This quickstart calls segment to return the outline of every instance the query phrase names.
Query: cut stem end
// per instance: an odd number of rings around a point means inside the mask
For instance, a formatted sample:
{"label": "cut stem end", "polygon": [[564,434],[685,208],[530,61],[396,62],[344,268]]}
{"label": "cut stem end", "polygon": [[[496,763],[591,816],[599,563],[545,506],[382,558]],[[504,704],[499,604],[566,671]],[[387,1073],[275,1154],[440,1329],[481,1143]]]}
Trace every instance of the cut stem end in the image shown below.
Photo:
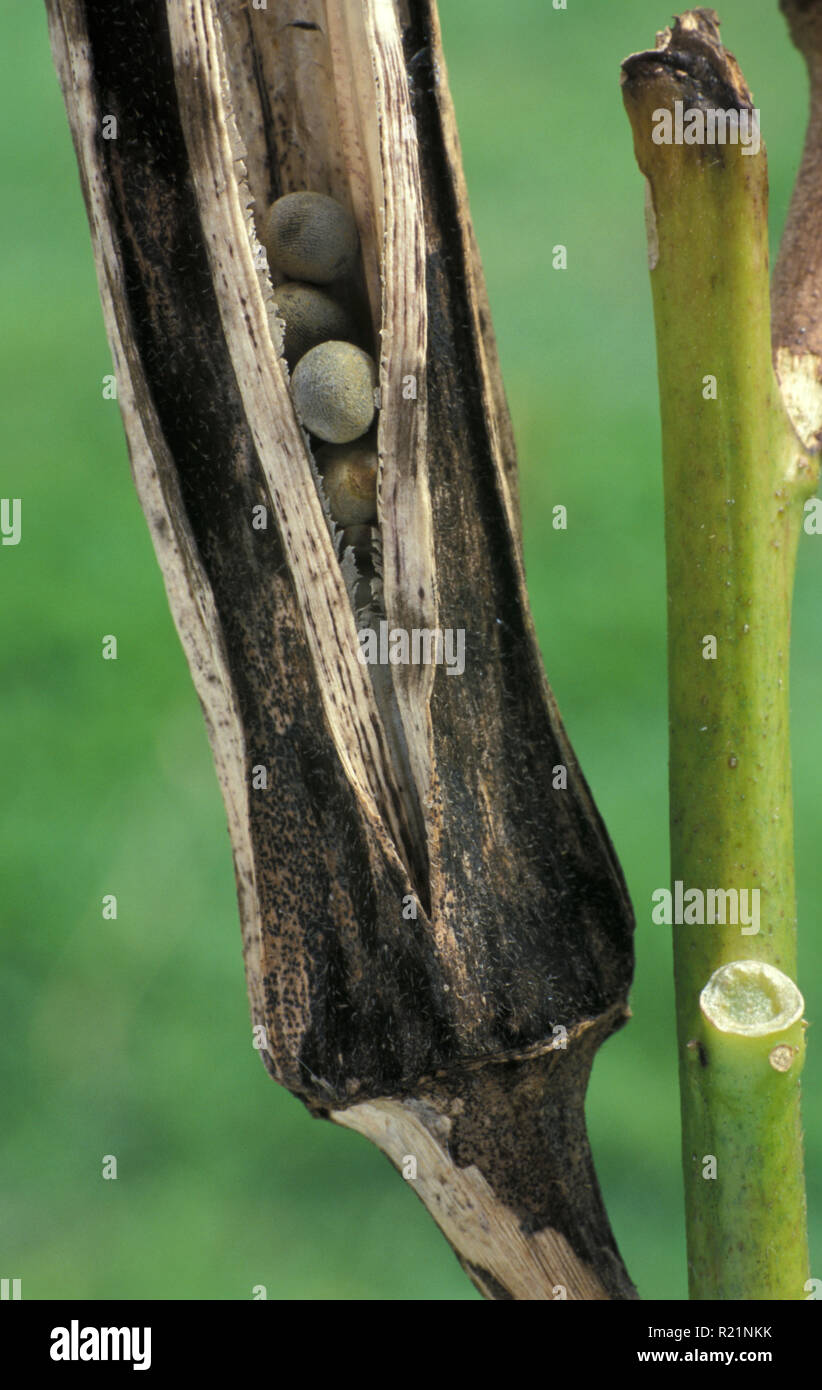
{"label": "cut stem end", "polygon": [[715,971],[700,994],[700,1007],[706,1020],[720,1032],[737,1034],[742,1037],[759,1038],[784,1032],[801,1020],[804,1010],[803,996],[793,981],[777,968],[761,960],[741,960],[726,964]]}

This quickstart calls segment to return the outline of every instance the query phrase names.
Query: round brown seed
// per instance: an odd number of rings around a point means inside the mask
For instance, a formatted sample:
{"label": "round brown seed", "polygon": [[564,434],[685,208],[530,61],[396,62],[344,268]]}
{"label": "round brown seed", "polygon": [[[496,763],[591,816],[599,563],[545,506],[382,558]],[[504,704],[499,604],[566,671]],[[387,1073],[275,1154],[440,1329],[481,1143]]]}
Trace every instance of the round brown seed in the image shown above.
{"label": "round brown seed", "polygon": [[[376,452],[371,444],[356,441],[348,444],[326,444],[318,449],[315,456],[333,519],[342,527],[358,528],[357,540],[361,543],[369,525],[377,520],[377,479],[378,465]],[[356,549],[356,541],[351,539]]]}
{"label": "round brown seed", "polygon": [[[370,573],[374,571],[373,558],[375,542],[379,542],[379,530],[374,524],[356,524],[343,526],[338,542],[338,553],[341,560],[348,547],[353,551],[356,562]],[[322,449],[339,449],[353,446],[322,446]],[[364,441],[360,447],[365,447]]]}
{"label": "round brown seed", "polygon": [[284,322],[283,354],[292,369],[303,355],[314,346],[329,339],[344,340],[352,336],[353,326],[349,313],[326,292],[309,283],[287,282],[276,287],[274,294],[278,315]]}
{"label": "round brown seed", "polygon": [[263,238],[270,263],[291,279],[326,284],[351,272],[356,260],[358,248],[358,233],[353,218],[334,198],[315,192],[298,192],[284,195],[273,203],[268,214]]}
{"label": "round brown seed", "polygon": [[372,422],[375,411],[376,368],[373,359],[364,351],[350,343],[333,340],[321,343],[308,351],[297,363],[292,376],[292,394],[297,412],[306,428],[322,440],[331,443],[347,443],[365,434]]}

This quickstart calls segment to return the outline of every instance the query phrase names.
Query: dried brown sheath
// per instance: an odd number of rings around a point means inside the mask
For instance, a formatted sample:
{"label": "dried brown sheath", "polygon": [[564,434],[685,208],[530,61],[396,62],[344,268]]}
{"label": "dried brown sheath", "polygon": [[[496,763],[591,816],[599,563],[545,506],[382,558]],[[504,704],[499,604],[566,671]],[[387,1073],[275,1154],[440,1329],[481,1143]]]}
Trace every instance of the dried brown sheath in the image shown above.
{"label": "dried brown sheath", "polygon": [[[317,1113],[364,1132],[397,1162],[417,1157],[417,1187],[477,1286],[491,1299],[633,1298],[602,1206],[584,1128],[583,1097],[595,1049],[624,1019],[632,966],[630,908],[616,859],[564,733],[542,670],[523,585],[512,436],[467,204],[435,10],[428,0],[269,0],[264,10],[245,0],[47,0],[52,42],[80,164],[133,471],[207,723],[232,833],[253,1022],[266,1028],[268,1070]],[[277,195],[303,187],[333,194],[355,212],[363,250],[362,291],[381,350],[380,513],[388,626],[465,630],[465,673],[432,665],[392,666],[396,715],[358,657],[355,621],[305,436],[291,406],[287,370],[267,328],[275,300],[252,220]],[[116,139],[102,138],[104,116],[117,117]],[[268,529],[251,524],[258,506],[267,507]]]}

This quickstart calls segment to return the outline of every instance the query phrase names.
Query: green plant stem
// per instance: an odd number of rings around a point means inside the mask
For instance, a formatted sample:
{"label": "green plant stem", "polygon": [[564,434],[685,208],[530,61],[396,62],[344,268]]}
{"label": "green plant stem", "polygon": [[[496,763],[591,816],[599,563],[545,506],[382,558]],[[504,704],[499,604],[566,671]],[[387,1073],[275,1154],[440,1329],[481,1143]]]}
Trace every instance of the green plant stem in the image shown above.
{"label": "green plant stem", "polygon": [[686,1141],[697,1146],[684,1154],[689,1220],[692,1212],[695,1230],[688,1229],[692,1298],[805,1298],[804,1282],[808,1277],[799,1081],[805,1054],[803,999],[792,980],[760,959],[737,960],[716,970],[700,996],[700,1015],[691,1038],[683,1045],[680,1032],[683,1119],[687,1116]]}
{"label": "green plant stem", "polygon": [[[798,1080],[802,1059],[801,1025],[792,1023],[790,1065],[780,1072],[768,1058],[784,1040],[779,1008],[769,1017],[766,992],[752,1009],[764,1031],[752,1039],[745,1009],[725,1028],[716,1028],[700,1007],[700,995],[717,970],[731,962],[763,961],[792,980],[797,970],[788,691],[791,592],[804,503],[815,487],[815,469],[788,420],[771,366],[766,153],[743,153],[741,146],[654,144],[654,112],[662,108],[752,106],[741,75],[707,20],[684,15],[674,33],[675,64],[660,63],[658,53],[635,55],[624,64],[623,88],[638,162],[650,185],[649,238],[662,420],[668,601],[671,875],[685,889],[685,922],[673,926],[690,1290],[693,1299],[802,1299],[808,1266]],[[759,890],[759,923],[700,924],[692,891],[731,890]]]}

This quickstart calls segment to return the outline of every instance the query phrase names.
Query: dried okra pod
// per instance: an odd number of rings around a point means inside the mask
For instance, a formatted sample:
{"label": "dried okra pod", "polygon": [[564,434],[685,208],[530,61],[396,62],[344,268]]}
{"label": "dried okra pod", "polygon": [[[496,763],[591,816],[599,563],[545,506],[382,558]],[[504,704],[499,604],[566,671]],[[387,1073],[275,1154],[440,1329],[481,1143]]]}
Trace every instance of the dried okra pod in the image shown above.
{"label": "dried okra pod", "polygon": [[[232,836],[252,1015],[268,1070],[314,1111],[370,1136],[398,1166],[413,1156],[416,1187],[479,1288],[491,1299],[633,1298],[603,1209],[584,1129],[583,1098],[595,1049],[627,1017],[632,918],[618,864],[566,737],[543,672],[525,595],[512,435],[467,204],[434,0],[142,0],[48,0],[52,41],[80,164],[133,471],[211,738]],[[311,193],[334,199],[357,230],[342,258],[320,268],[357,321],[352,343],[376,362],[377,517],[348,543],[333,517],[314,455],[321,443],[299,416],[277,326],[276,285],[305,275],[306,261],[270,266],[268,211],[283,196]],[[101,138],[106,115],[117,116],[117,139]]]}

